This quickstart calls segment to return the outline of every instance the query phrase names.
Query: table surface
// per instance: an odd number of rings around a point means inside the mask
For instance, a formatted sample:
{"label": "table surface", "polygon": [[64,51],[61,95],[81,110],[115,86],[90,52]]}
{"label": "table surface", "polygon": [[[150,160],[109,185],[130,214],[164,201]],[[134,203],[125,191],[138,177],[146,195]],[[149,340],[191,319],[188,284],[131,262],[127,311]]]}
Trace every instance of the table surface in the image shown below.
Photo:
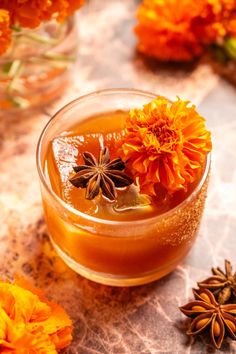
{"label": "table surface", "polygon": [[[135,22],[134,15],[138,2],[133,0],[90,0],[78,15],[79,31],[79,53],[76,68],[75,82],[61,99],[48,107],[42,107],[38,113],[26,116],[4,117],[0,121],[0,274],[11,279],[16,274],[23,275],[35,285],[44,289],[49,297],[63,305],[74,320],[74,342],[64,353],[93,354],[103,354],[210,353],[215,352],[205,337],[201,337],[191,341],[184,333],[186,322],[184,316],[178,311],[178,306],[187,302],[191,295],[191,288],[200,280],[207,276],[212,265],[223,265],[225,257],[232,261],[235,268],[236,241],[236,166],[235,162],[236,140],[235,136],[236,126],[236,93],[234,87],[215,73],[210,65],[203,60],[191,65],[168,65],[145,59],[135,52],[136,39],[131,31]],[[208,196],[203,219],[196,243],[187,257],[173,273],[158,281],[148,285],[132,288],[117,288],[103,286],[89,281],[77,275],[66,267],[56,255],[49,242],[43,216],[35,160],[35,149],[39,134],[51,115],[65,103],[78,96],[99,89],[112,87],[131,87],[158,93],[173,99],[177,94],[182,98],[191,100],[198,105],[198,109],[207,119],[207,123],[213,134],[212,170]],[[236,345],[226,341],[221,350],[226,353],[236,353]]]}

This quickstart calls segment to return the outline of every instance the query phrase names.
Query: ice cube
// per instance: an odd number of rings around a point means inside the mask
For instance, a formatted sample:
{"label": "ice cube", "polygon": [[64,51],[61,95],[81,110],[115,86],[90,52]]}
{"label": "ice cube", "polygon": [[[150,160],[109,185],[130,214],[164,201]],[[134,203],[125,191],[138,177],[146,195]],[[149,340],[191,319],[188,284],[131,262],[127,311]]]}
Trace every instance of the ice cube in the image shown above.
{"label": "ice cube", "polygon": [[[56,186],[54,189],[66,203],[70,205],[74,208],[87,214],[95,216],[102,219],[107,218],[111,220],[135,219],[138,215],[144,217],[152,216],[155,211],[153,208],[152,198],[147,195],[140,194],[138,186],[132,185],[127,188],[117,190],[118,194],[117,200],[113,203],[98,197],[93,200],[85,200],[85,188],[82,189],[74,187],[69,180],[70,176],[74,173],[73,167],[79,164],[83,164],[82,153],[85,151],[91,151],[97,159],[100,150],[107,146],[110,151],[111,159],[118,157],[114,142],[119,138],[121,133],[114,132],[106,134],[95,133],[82,135],[66,136],[61,136],[54,139],[52,143],[52,148],[54,163],[56,169],[54,175],[59,176],[55,180]],[[51,175],[51,181],[55,177]]]}
{"label": "ice cube", "polygon": [[83,160],[81,156],[84,151],[89,151],[93,153],[97,159],[100,151],[106,146],[109,147],[111,159],[116,152],[116,151],[114,142],[121,138],[122,132],[112,132],[107,134],[95,133],[87,134],[83,135],[65,136],[61,136],[54,139],[52,143],[52,146],[54,158],[56,164],[60,175],[61,182],[66,182],[73,171],[73,166],[77,165],[78,163],[83,164]]}
{"label": "ice cube", "polygon": [[[56,169],[55,174],[58,175],[57,181],[52,175],[51,178],[51,183],[54,179],[57,184],[54,189],[66,203],[74,207],[74,208],[90,215],[95,215],[98,217],[104,217],[104,210],[107,208],[95,199],[91,201],[85,199],[85,189],[77,188],[74,187],[69,180],[70,176],[74,173],[73,167],[79,164],[84,164],[82,153],[86,151],[89,151],[94,154],[96,158],[98,157],[100,150],[106,146],[109,148],[111,157],[112,159],[116,152],[114,147],[114,143],[117,139],[117,133],[109,133],[107,134],[95,133],[90,134],[67,136],[60,136],[54,139],[52,143],[52,151]],[[60,186],[58,188],[58,177]],[[107,209],[111,208],[108,204]]]}
{"label": "ice cube", "polygon": [[73,170],[73,166],[75,166],[78,160],[79,148],[83,143],[84,141],[84,137],[82,136],[78,136],[74,137],[59,137],[54,139],[52,145],[53,152],[54,158],[60,177],[62,183],[66,183],[68,180],[70,174]]}

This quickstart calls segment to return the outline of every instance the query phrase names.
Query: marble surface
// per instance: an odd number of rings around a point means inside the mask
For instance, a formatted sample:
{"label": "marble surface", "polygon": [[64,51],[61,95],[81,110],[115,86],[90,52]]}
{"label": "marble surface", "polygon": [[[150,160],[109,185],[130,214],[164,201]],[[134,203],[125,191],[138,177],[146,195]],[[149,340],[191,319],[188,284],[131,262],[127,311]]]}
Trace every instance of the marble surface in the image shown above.
{"label": "marble surface", "polygon": [[[0,267],[1,277],[14,278],[15,274],[23,275],[33,284],[44,289],[49,297],[63,305],[74,320],[74,342],[64,353],[71,354],[155,354],[215,353],[205,337],[190,340],[185,334],[186,322],[184,316],[178,311],[178,306],[187,302],[191,295],[191,288],[200,280],[207,276],[212,265],[222,266],[225,258],[230,259],[236,269],[236,160],[235,156],[236,146],[236,94],[235,87],[222,79],[213,71],[212,66],[202,60],[192,65],[185,66],[157,64],[155,61],[146,59],[136,53],[135,46],[136,40],[132,32],[135,10],[139,1],[129,0],[90,0],[78,16],[79,32],[79,53],[75,71],[75,82],[61,99],[48,107],[42,107],[38,112],[27,116],[3,117],[0,121]],[[206,117],[213,136],[212,170],[208,196],[204,215],[196,243],[187,257],[173,273],[158,281],[148,285],[132,288],[116,288],[103,286],[86,280],[67,268],[54,252],[49,242],[43,217],[35,159],[36,142],[43,127],[53,113],[65,103],[78,96],[95,90],[110,87],[132,87],[150,91],[174,98],[177,94],[182,98],[191,100],[197,104],[200,112]],[[236,344],[226,341],[222,348],[223,353],[236,353]]]}

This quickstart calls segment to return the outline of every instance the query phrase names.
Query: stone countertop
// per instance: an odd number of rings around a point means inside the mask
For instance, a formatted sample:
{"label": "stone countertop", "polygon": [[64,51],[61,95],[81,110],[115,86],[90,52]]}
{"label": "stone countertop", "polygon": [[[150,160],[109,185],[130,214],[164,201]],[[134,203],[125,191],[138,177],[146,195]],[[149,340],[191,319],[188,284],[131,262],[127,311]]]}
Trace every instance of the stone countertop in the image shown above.
{"label": "stone countertop", "polygon": [[[230,259],[236,268],[236,160],[235,156],[236,146],[236,95],[235,88],[214,73],[212,66],[203,61],[188,66],[158,64],[152,60],[147,60],[135,52],[135,38],[132,32],[135,10],[139,1],[131,0],[90,0],[78,15],[79,30],[79,54],[76,66],[75,82],[63,97],[59,101],[28,116],[6,117],[0,119],[0,268],[1,276],[11,278],[16,274],[23,275],[33,284],[44,289],[49,297],[63,305],[74,320],[74,342],[64,353],[71,354],[116,354],[213,353],[214,350],[204,336],[191,341],[184,333],[186,322],[184,316],[178,311],[178,306],[187,302],[191,295],[191,288],[200,280],[207,276],[212,265],[223,267],[224,259]],[[103,286],[89,281],[77,275],[66,267],[56,255],[49,242],[43,217],[35,159],[36,142],[42,129],[49,118],[60,107],[77,96],[99,89],[113,87],[131,87],[150,91],[172,98],[178,95],[182,98],[191,100],[198,105],[199,111],[206,117],[213,136],[212,172],[205,212],[197,240],[193,248],[187,257],[173,273],[158,281],[148,285],[132,288],[117,288]],[[222,348],[223,353],[236,353],[236,345],[226,341]]]}

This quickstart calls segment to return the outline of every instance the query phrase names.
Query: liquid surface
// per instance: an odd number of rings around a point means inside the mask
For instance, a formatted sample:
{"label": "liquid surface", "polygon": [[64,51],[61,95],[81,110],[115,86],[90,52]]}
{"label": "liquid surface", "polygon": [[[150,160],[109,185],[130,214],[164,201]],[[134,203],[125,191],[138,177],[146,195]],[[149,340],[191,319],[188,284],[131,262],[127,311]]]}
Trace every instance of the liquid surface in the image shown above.
{"label": "liquid surface", "polygon": [[201,176],[201,170],[199,176],[195,183],[189,187],[188,192],[176,192],[172,197],[161,194],[154,198],[139,194],[136,186],[132,185],[124,189],[118,190],[118,197],[117,201],[112,203],[100,196],[91,201],[85,199],[85,189],[80,188],[76,188],[69,182],[69,178],[73,175],[73,166],[84,163],[82,156],[83,152],[87,151],[92,152],[97,159],[100,150],[105,147],[109,148],[111,160],[117,158],[116,145],[117,140],[120,140],[124,132],[124,125],[128,112],[118,111],[93,116],[87,119],[75,126],[71,127],[70,131],[66,131],[52,141],[48,149],[45,161],[45,173],[48,177],[52,188],[56,194],[72,207],[84,213],[101,219],[122,221],[131,220],[137,220],[155,216],[163,213],[171,209],[183,201],[191,192],[197,184]]}

